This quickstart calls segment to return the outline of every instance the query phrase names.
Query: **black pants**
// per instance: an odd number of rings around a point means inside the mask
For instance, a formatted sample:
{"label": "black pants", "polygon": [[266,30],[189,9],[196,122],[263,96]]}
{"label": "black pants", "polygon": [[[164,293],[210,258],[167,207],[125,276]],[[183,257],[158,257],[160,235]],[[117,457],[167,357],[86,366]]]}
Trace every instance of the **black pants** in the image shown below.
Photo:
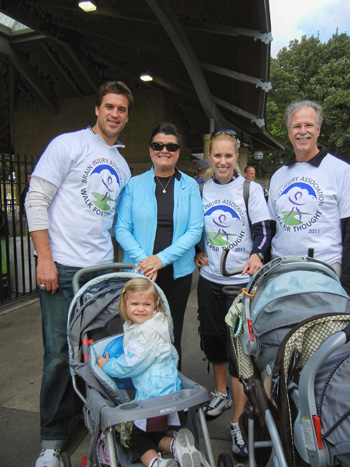
{"label": "black pants", "polygon": [[171,265],[158,271],[158,275],[156,281],[157,285],[162,289],[168,301],[173,322],[174,336],[174,345],[179,355],[179,362],[178,369],[181,370],[181,340],[183,328],[184,317],[188,299],[191,290],[192,274],[187,275],[174,280],[173,275],[173,266]]}
{"label": "black pants", "polygon": [[[238,376],[234,358],[229,329],[225,322],[225,317],[236,295],[235,293],[229,296],[223,293],[223,285],[212,282],[200,276],[199,278],[197,291],[198,297],[198,315],[200,323],[199,328],[199,332],[201,340],[201,347],[210,363],[215,364],[219,364],[228,363],[229,374],[234,377]],[[243,287],[247,284],[240,284],[239,287]]]}

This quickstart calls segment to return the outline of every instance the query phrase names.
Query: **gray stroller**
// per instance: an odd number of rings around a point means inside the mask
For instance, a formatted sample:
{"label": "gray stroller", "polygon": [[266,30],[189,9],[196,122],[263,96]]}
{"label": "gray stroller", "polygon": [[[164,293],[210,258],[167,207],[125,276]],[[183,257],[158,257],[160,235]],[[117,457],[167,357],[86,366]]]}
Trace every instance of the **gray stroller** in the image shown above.
{"label": "gray stroller", "polygon": [[249,466],[275,466],[285,467],[311,465],[316,467],[350,465],[350,403],[348,388],[350,377],[350,301],[333,269],[326,264],[308,257],[286,257],[276,259],[267,264],[253,276],[247,287],[234,302],[226,318],[231,331],[232,344],[241,380],[248,398],[245,416],[241,417],[240,424],[249,452]]}
{"label": "gray stroller", "polygon": [[[202,451],[202,456],[205,466],[215,466],[213,454],[202,405],[210,399],[206,389],[179,373],[182,385],[182,390],[169,395],[137,402],[133,401],[134,389],[128,382],[122,381],[118,383],[103,372],[96,370],[96,359],[122,330],[123,321],[119,316],[119,296],[126,282],[141,275],[127,272],[115,272],[104,274],[103,272],[130,268],[134,265],[119,263],[105,265],[82,269],[74,276],[73,285],[75,295],[69,310],[67,330],[69,353],[69,362],[75,390],[84,403],[83,409],[85,424],[91,435],[90,448],[82,464],[89,467],[126,466],[131,464],[132,452],[126,446],[123,435],[123,427],[126,423],[139,419],[155,417],[186,410],[186,427],[190,429],[194,435],[196,447],[199,448],[200,427],[203,437],[207,458]],[[169,307],[165,296],[161,289],[155,284],[162,300],[169,323],[169,329],[172,337],[172,322]],[[80,278],[91,271],[103,274],[93,279],[79,289]],[[107,456],[101,456],[101,442],[103,443]],[[136,467],[143,464],[132,464]]]}

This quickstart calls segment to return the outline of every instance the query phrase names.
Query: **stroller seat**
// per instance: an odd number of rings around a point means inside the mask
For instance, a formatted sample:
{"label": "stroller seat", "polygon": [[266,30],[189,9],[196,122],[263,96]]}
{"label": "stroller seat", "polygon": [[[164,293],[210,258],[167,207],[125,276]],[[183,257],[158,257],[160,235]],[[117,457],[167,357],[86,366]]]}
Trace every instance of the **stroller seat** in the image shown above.
{"label": "stroller seat", "polygon": [[[121,424],[140,419],[156,417],[187,409],[186,427],[190,429],[194,436],[196,447],[199,448],[199,434],[201,429],[208,459],[202,454],[203,461],[206,467],[215,465],[202,405],[209,400],[208,391],[202,386],[179,373],[182,389],[174,393],[159,397],[140,401],[134,401],[134,388],[123,384],[105,374],[97,365],[98,356],[102,354],[109,343],[122,333],[124,321],[119,317],[119,296],[126,282],[141,275],[135,273],[123,272],[107,273],[92,279],[79,289],[79,279],[86,273],[128,268],[133,266],[121,263],[115,263],[79,270],[73,280],[74,298],[71,304],[68,315],[67,335],[69,352],[69,359],[74,389],[85,404],[83,409],[85,424],[91,435],[91,440],[86,462],[87,467],[103,467],[107,465],[113,467],[131,465],[131,450],[124,447],[116,429]],[[169,306],[162,290],[155,284],[167,315],[170,335],[173,340],[172,321]],[[99,445],[101,438],[106,448],[109,460],[107,464],[99,456]],[[84,389],[81,388],[81,380],[84,384]],[[143,464],[132,464],[136,467]]]}
{"label": "stroller seat", "polygon": [[[350,346],[345,344],[343,331],[350,323],[350,314],[340,314],[332,313],[314,317],[303,321],[292,329],[284,339],[278,351],[272,376],[271,395],[277,406],[276,418],[277,424],[281,429],[281,441],[284,446],[288,465],[298,465],[298,459],[295,449],[304,462],[308,464],[321,467],[335,465],[340,461],[335,459],[340,453],[335,447],[334,439],[341,444],[346,440],[350,424],[349,411],[350,406],[346,397],[339,397],[347,382],[347,378],[350,374]],[[338,380],[338,388],[332,388],[331,402],[327,394],[328,403],[327,412],[320,410],[321,399],[325,397],[325,385],[331,387],[332,372],[336,370],[338,361],[342,362],[341,373]],[[337,465],[350,465],[350,443],[348,442],[342,446],[341,454],[346,458],[346,463]],[[339,350],[335,347],[331,347],[328,339],[335,339],[340,336]],[[334,438],[334,431],[343,423],[342,430],[346,435],[342,437],[341,433]],[[333,440],[330,436],[329,428],[332,428]],[[338,391],[338,398],[333,398]]]}

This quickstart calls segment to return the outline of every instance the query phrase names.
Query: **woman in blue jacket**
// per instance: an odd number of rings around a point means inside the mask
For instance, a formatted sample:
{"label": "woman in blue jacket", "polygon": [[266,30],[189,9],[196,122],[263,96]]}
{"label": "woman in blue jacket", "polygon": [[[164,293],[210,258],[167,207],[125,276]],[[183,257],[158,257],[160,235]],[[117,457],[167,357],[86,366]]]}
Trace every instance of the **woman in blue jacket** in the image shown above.
{"label": "woman in blue jacket", "polygon": [[150,170],[131,179],[124,190],[119,207],[115,231],[116,239],[124,251],[124,263],[139,263],[142,273],[154,281],[163,289],[169,303],[174,327],[174,344],[180,356],[179,369],[181,360],[181,337],[186,306],[191,287],[191,282],[194,265],[195,246],[201,238],[203,219],[203,209],[198,185],[194,179],[178,170],[176,164],[179,158],[181,145],[181,136],[176,126],[168,122],[161,122],[151,134],[149,149],[153,165]]}

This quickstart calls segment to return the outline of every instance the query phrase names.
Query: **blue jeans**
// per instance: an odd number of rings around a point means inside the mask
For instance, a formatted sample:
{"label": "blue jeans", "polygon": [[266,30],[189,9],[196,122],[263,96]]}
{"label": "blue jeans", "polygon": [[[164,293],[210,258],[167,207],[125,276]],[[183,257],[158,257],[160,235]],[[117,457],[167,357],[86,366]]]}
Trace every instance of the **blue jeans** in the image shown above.
{"label": "blue jeans", "polygon": [[[41,433],[42,448],[62,448],[69,438],[71,434],[75,413],[75,396],[68,364],[68,348],[66,332],[69,306],[73,298],[72,279],[74,275],[80,268],[64,266],[56,263],[58,274],[58,291],[53,295],[49,292],[39,290],[41,308],[44,350],[44,364],[40,400]],[[83,278],[85,283],[92,275]]]}

